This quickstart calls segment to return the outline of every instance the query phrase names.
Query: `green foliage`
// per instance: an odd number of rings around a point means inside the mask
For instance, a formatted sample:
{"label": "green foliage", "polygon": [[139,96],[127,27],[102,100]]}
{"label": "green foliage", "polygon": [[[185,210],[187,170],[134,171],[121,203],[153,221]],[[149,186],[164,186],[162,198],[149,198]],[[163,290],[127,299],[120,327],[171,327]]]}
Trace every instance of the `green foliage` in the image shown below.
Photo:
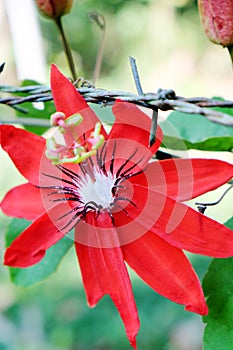
{"label": "green foliage", "polygon": [[[209,270],[203,281],[203,287],[209,309],[209,314],[203,318],[205,323],[207,323],[204,336],[204,350],[221,350],[219,349],[229,350],[233,350],[233,330],[232,326],[233,322],[233,281],[232,277],[233,265],[233,258],[229,258],[225,259],[214,259],[210,265]],[[233,217],[225,223],[229,228],[233,229]]]}
{"label": "green foliage", "polygon": [[[132,350],[125,334],[124,327],[119,315],[110,298],[106,296],[92,309],[87,307],[82,283],[78,271],[75,254],[71,251],[67,256],[58,273],[31,289],[12,288],[15,292],[15,298],[9,306],[4,310],[3,317],[11,326],[6,339],[0,337],[0,349],[19,350],[96,350]],[[175,337],[177,330],[190,333],[199,322],[200,316],[184,311],[182,306],[173,303],[157,294],[132,274],[134,293],[141,322],[141,327],[138,337],[138,349],[149,350],[171,350],[178,349],[174,343],[173,336]],[[201,341],[201,333],[195,334],[197,341]]]}
{"label": "green foliage", "polygon": [[[45,103],[36,103],[26,102],[18,106],[26,111],[24,112],[19,109],[16,110],[16,114],[18,117],[29,118],[39,118],[43,120],[48,120],[49,122],[50,117],[55,111],[55,109],[53,101],[48,101]],[[43,134],[47,129],[47,127],[35,126],[27,126],[26,124],[25,129],[30,131],[39,135]],[[22,86],[36,86],[40,87],[42,85],[38,82],[33,80],[24,80],[21,85]],[[28,96],[28,94],[26,93],[17,93],[18,96]]]}
{"label": "green foliage", "polygon": [[[132,10],[139,7],[140,8],[148,5],[151,0],[110,0],[106,1],[102,0],[97,1],[93,0],[75,1],[70,14],[61,18],[67,34],[67,38],[71,46],[73,52],[75,63],[77,67],[78,76],[83,76],[87,79],[91,79],[99,44],[101,40],[102,32],[96,23],[92,23],[89,18],[90,11],[96,11],[102,14],[105,18],[107,26],[107,32],[110,39],[106,40],[105,50],[103,59],[102,70],[102,74],[109,74],[118,64],[122,56],[122,42],[122,38],[119,32],[115,19],[122,10],[132,5]],[[46,45],[48,62],[56,62],[59,66],[64,65],[65,60],[64,55],[60,56],[62,49],[62,45],[56,29],[55,23],[52,21],[40,16],[41,27],[44,38],[48,44]],[[134,38],[134,42],[138,39]]]}
{"label": "green foliage", "polygon": [[[37,264],[33,266],[26,268],[9,268],[12,281],[17,285],[27,287],[32,285],[44,279],[54,272],[57,268],[61,260],[68,251],[73,244],[72,240],[64,236],[64,238],[47,250],[45,257]],[[9,246],[14,239],[25,229],[30,225],[29,221],[22,219],[18,219],[14,218],[10,223],[6,231],[6,245]]]}
{"label": "green foliage", "polygon": [[[197,114],[190,114],[178,112],[171,112],[166,121],[165,121],[160,124],[163,130],[164,134],[163,147],[179,150],[194,149],[213,151],[231,151],[233,148],[233,128],[229,126],[226,126],[213,122],[202,116]],[[221,111],[231,115],[233,114],[233,109],[223,108]]]}
{"label": "green foliage", "polygon": [[101,122],[105,123],[109,125],[112,125],[114,122],[114,116],[112,112],[112,108],[109,106],[102,106],[94,104],[90,104],[90,106],[94,111],[98,117],[101,121]]}

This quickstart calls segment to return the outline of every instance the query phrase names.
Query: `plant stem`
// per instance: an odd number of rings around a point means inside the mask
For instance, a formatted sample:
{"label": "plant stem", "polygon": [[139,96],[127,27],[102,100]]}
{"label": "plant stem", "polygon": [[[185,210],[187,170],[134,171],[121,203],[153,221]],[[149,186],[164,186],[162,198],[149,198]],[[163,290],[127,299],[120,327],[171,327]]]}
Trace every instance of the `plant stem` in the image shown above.
{"label": "plant stem", "polygon": [[103,15],[95,11],[93,11],[89,13],[89,16],[92,21],[95,21],[98,26],[102,31],[102,37],[99,45],[98,52],[96,58],[93,74],[92,80],[92,84],[95,85],[100,73],[102,63],[104,51],[106,36],[106,23],[105,19]]}
{"label": "plant stem", "polygon": [[74,63],[73,57],[71,51],[70,46],[66,38],[62,23],[61,18],[62,17],[59,17],[55,19],[55,21],[56,23],[63,42],[64,49],[67,59],[70,69],[74,81],[78,80],[77,79],[77,76]]}
{"label": "plant stem", "polygon": [[232,64],[233,66],[233,43],[231,46],[230,44],[227,48],[231,58]]}

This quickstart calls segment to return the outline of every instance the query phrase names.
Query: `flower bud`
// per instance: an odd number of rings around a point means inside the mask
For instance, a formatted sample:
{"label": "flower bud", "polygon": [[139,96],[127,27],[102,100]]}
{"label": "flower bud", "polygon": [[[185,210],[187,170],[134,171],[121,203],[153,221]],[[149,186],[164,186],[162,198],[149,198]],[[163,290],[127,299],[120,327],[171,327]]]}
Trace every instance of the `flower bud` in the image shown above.
{"label": "flower bud", "polygon": [[233,44],[233,0],[198,0],[199,12],[203,27],[208,38],[213,42],[220,45],[224,46],[229,46]]}
{"label": "flower bud", "polygon": [[59,18],[69,12],[70,12],[73,2],[73,0],[36,0],[37,5],[40,10],[44,15],[53,19]]}

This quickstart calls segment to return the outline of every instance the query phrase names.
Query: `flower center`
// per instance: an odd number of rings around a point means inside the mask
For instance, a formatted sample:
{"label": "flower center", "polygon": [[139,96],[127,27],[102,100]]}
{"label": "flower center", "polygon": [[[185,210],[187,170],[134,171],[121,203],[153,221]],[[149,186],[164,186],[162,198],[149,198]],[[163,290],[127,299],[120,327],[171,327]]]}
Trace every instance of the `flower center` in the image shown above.
{"label": "flower center", "polygon": [[85,205],[91,202],[96,204],[96,207],[99,207],[99,209],[105,209],[110,208],[110,204],[112,203],[114,199],[112,190],[114,187],[115,180],[114,176],[110,172],[105,175],[102,171],[98,171],[95,169],[93,169],[93,175],[92,177],[88,174],[83,178],[79,186],[79,190],[80,198]]}
{"label": "flower center", "polygon": [[77,164],[79,171],[73,171],[60,164],[54,165],[60,172],[60,176],[42,173],[56,183],[48,186],[40,186],[41,189],[52,190],[43,197],[49,202],[47,206],[51,208],[51,203],[67,202],[71,205],[69,210],[56,219],[58,221],[66,219],[66,224],[60,229],[70,231],[82,220],[86,221],[86,214],[92,211],[96,213],[97,220],[101,210],[108,213],[112,221],[113,226],[115,225],[114,216],[116,211],[122,211],[128,216],[127,206],[131,204],[134,208],[138,208],[132,200],[133,194],[131,185],[127,180],[143,171],[138,166],[144,157],[138,159],[137,154],[137,149],[133,152],[131,156],[117,166],[115,161],[116,143],[114,143],[112,151],[107,156],[108,148],[105,142],[101,149],[97,151],[93,157],[90,157]]}

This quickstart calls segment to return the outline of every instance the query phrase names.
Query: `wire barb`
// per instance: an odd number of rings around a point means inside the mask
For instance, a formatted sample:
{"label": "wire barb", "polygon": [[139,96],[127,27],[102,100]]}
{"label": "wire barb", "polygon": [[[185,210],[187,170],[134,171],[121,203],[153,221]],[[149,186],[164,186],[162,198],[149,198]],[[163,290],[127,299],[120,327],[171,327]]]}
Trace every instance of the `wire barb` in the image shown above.
{"label": "wire barb", "polygon": [[135,58],[134,58],[130,56],[129,55],[129,59],[134,80],[138,94],[141,95],[143,95],[143,92],[140,80],[138,71]]}
{"label": "wire barb", "polygon": [[156,140],[156,134],[158,123],[158,108],[156,108],[155,110],[154,108],[152,115],[152,119],[150,131],[149,140],[149,147],[152,147]]}

